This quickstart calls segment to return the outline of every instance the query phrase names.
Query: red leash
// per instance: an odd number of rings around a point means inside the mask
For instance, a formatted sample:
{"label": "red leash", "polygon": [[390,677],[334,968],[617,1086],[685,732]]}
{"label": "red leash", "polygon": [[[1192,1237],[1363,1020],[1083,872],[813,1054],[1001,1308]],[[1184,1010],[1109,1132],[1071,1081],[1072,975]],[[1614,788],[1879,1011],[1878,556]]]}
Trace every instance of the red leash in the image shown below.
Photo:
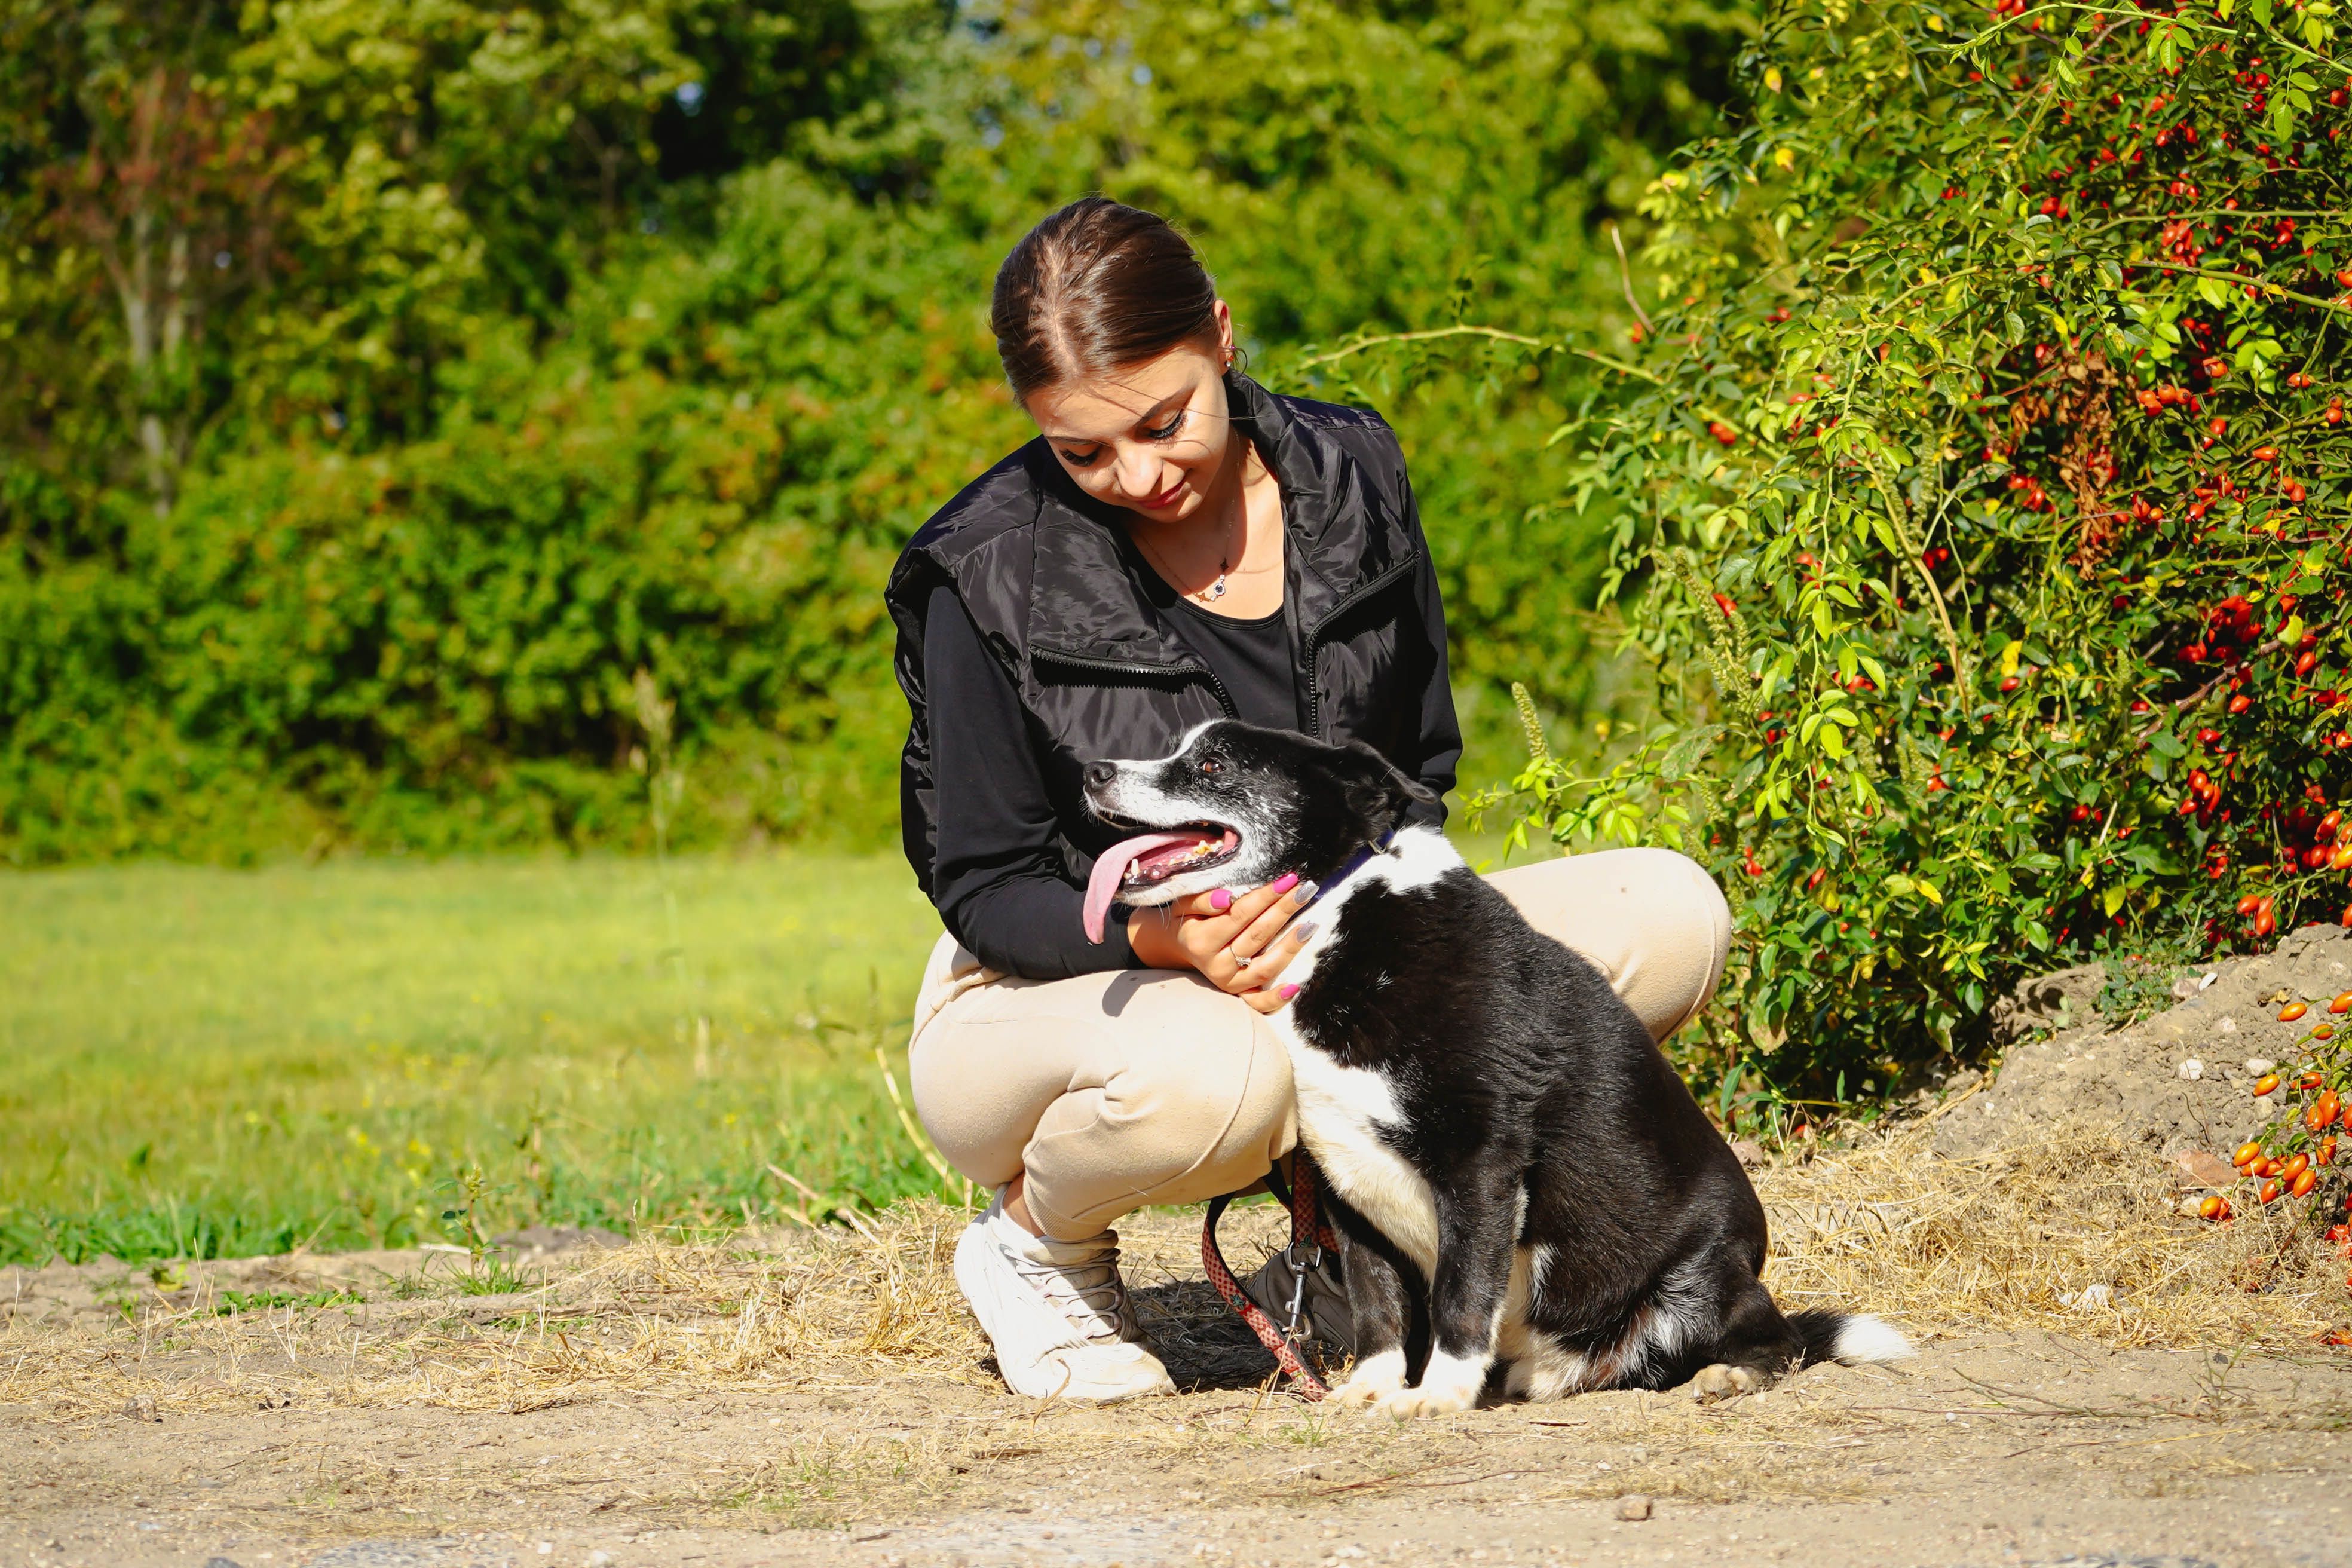
{"label": "red leash", "polygon": [[1202,1251],[1204,1270],[1210,1282],[1271,1353],[1302,1395],[1311,1403],[1327,1398],[1329,1390],[1307,1365],[1302,1354],[1305,1292],[1307,1273],[1320,1264],[1323,1250],[1338,1251],[1338,1239],[1318,1211],[1316,1196],[1316,1170],[1303,1147],[1296,1152],[1288,1197],[1292,1226],[1287,1254],[1296,1276],[1287,1327],[1278,1329],[1268,1314],[1244,1293],[1223,1259],[1216,1240],[1216,1223],[1231,1201],[1231,1194],[1210,1201],[1203,1227]]}

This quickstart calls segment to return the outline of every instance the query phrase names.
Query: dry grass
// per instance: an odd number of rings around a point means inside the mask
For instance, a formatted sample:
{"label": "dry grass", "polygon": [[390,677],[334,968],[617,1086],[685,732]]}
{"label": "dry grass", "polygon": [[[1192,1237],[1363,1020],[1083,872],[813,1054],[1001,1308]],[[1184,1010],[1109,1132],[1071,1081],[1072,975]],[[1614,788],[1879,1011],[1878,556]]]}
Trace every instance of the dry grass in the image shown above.
{"label": "dry grass", "polygon": [[[125,1427],[115,1413],[224,1414],[290,1404],[318,1468],[247,1500],[327,1522],[355,1506],[490,1519],[524,1506],[653,1521],[837,1526],[950,1510],[1011,1492],[1067,1498],[1074,1487],[1124,1500],[1147,1477],[1162,1501],[1252,1507],[1276,1490],[1321,1506],[1603,1500],[1632,1490],[1697,1502],[1819,1500],[1874,1493],[1881,1469],[2085,1458],[2165,1485],[2245,1470],[2249,1455],[2215,1436],[2333,1420],[2284,1395],[2258,1406],[2200,1358],[2153,1404],[2116,1385],[2095,1394],[2011,1393],[1963,1372],[2041,1384],[2053,1348],[1945,1350],[1932,1374],[1808,1372],[1785,1396],[1705,1408],[1680,1395],[1629,1392],[1402,1426],[1304,1405],[1260,1384],[1266,1358],[1198,1278],[1196,1215],[1141,1216],[1127,1232],[1129,1270],[1149,1325],[1191,1398],[1098,1411],[1004,1397],[955,1290],[950,1265],[965,1211],[920,1203],[838,1226],[564,1254],[527,1278],[416,1253],[202,1265],[108,1302],[101,1270],[47,1270],[0,1327],[0,1403],[54,1425],[163,1435],[202,1427]],[[2221,1231],[2170,1217],[2164,1182],[2092,1133],[1972,1162],[1928,1161],[1916,1130],[1766,1170],[1759,1184],[1776,1215],[1775,1289],[1791,1305],[1832,1297],[1923,1333],[2045,1330],[2122,1347],[2306,1343],[2340,1298],[2310,1242],[2262,1215]],[[531,1462],[496,1445],[402,1457],[385,1429],[416,1430],[462,1417],[552,1410],[541,1433],[577,1432],[573,1446]],[[1282,1215],[1258,1205],[1228,1219],[1227,1257],[1246,1268],[1281,1231]],[[366,1300],[223,1312],[232,1291],[304,1294],[336,1288]],[[735,1426],[682,1441],[674,1415],[724,1404]],[[2122,1309],[2080,1312],[2061,1300],[2091,1282],[2121,1291]],[[1944,1404],[2001,1405],[1981,1422],[1949,1425]]]}
{"label": "dry grass", "polygon": [[331,1259],[286,1259],[278,1276],[297,1288],[340,1283],[370,1298],[362,1303],[221,1312],[224,1265],[197,1268],[178,1290],[147,1287],[118,1313],[79,1312],[64,1322],[19,1312],[0,1340],[0,1402],[109,1407],[144,1392],[170,1409],[241,1408],[300,1389],[306,1400],[360,1406],[421,1405],[517,1412],[617,1393],[767,1387],[841,1374],[979,1381],[983,1345],[961,1306],[948,1266],[963,1213],[920,1203],[858,1226],[780,1237],[749,1232],[725,1246],[653,1243],[568,1256],[527,1288],[488,1294],[456,1293],[467,1281],[446,1271],[370,1279]]}
{"label": "dry grass", "polygon": [[1768,1282],[1786,1307],[1837,1304],[1882,1313],[1907,1326],[1957,1331],[2048,1330],[2125,1349],[2305,1343],[2347,1318],[2347,1300],[2336,1253],[2283,1204],[2216,1226],[2178,1215],[2179,1194],[2168,1174],[2107,1131],[2078,1125],[2042,1141],[1970,1158],[1930,1157],[1931,1122],[1916,1122],[1853,1146],[1775,1164],[1756,1182],[1776,1221]]}
{"label": "dry grass", "polygon": [[[982,1342],[960,1303],[949,1266],[964,1212],[922,1202],[841,1228],[742,1235],[726,1245],[641,1244],[566,1257],[520,1289],[467,1296],[449,1269],[395,1278],[333,1258],[198,1267],[169,1291],[149,1283],[113,1311],[16,1312],[0,1336],[0,1403],[103,1412],[143,1395],[167,1410],[231,1409],[290,1396],[308,1405],[524,1411],[617,1394],[953,1384],[992,1389]],[[2332,1251],[2281,1215],[2255,1212],[2223,1228],[2177,1218],[2166,1177],[2133,1163],[2114,1138],[2090,1131],[1972,1160],[1928,1159],[1924,1125],[1771,1167],[1758,1181],[1776,1220],[1770,1284],[1787,1305],[1832,1302],[1883,1313],[1915,1331],[2047,1330],[2124,1348],[2304,1344],[2346,1315]],[[1188,1217],[1139,1226],[1129,1258],[1153,1332],[1186,1363],[1257,1357],[1198,1279]],[[311,1289],[340,1284],[364,1302],[220,1312],[230,1280]],[[1243,1266],[1279,1221],[1264,1209],[1241,1213],[1228,1253]],[[2108,1287],[2109,1304],[2076,1304],[2092,1285]]]}

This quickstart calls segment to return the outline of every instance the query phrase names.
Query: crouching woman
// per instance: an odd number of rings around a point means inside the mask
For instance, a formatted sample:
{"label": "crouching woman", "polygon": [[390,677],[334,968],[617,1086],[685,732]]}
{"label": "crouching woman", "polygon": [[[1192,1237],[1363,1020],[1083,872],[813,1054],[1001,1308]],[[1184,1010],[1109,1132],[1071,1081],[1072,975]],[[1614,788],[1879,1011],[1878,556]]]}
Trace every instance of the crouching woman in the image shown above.
{"label": "crouching woman", "polygon": [[[1089,816],[1079,794],[1086,762],[1166,755],[1193,725],[1225,716],[1338,742],[1361,739],[1442,798],[1461,754],[1437,583],[1396,435],[1375,413],[1270,394],[1235,370],[1232,316],[1188,242],[1156,215],[1092,197],[1052,214],[1017,245],[996,279],[992,321],[1011,392],[1040,433],[942,507],[905,549],[887,589],[911,725],[901,770],[905,848],[945,925],[916,1003],[910,1072],[919,1118],[947,1160],[994,1197],[959,1244],[955,1274],[1016,1393],[1099,1403],[1173,1390],[1120,1279],[1115,1219],[1146,1205],[1184,1205],[1251,1185],[1296,1140],[1289,1063],[1264,1016],[1286,1004],[1283,967],[1311,933],[1313,886],[1290,876],[1144,910],[1112,905],[1101,942],[1088,941],[1082,918],[1090,867],[1123,833]],[[1539,862],[1493,878],[1533,924],[1595,962],[1660,1040],[1697,1012],[1719,979],[1730,933],[1725,900],[1700,867],[1666,850],[1626,849]]]}

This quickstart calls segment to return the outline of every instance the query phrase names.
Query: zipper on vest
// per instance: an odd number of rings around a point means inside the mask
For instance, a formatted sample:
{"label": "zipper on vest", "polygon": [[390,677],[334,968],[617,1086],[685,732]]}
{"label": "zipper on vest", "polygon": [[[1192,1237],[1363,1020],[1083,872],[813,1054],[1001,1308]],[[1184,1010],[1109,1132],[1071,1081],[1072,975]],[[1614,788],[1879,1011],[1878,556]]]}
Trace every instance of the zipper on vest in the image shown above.
{"label": "zipper on vest", "polygon": [[1210,686],[1227,719],[1238,719],[1238,710],[1223,683],[1205,665],[1183,664],[1124,663],[1072,655],[1048,649],[1033,650],[1031,659],[1057,663],[1068,668],[1131,676],[1200,678]]}
{"label": "zipper on vest", "polygon": [[1422,556],[1416,552],[1363,584],[1336,604],[1307,634],[1303,652],[1308,698],[1308,731],[1315,739],[1325,740],[1321,711],[1322,691],[1316,660],[1323,629],[1351,607],[1382,589],[1420,563]]}

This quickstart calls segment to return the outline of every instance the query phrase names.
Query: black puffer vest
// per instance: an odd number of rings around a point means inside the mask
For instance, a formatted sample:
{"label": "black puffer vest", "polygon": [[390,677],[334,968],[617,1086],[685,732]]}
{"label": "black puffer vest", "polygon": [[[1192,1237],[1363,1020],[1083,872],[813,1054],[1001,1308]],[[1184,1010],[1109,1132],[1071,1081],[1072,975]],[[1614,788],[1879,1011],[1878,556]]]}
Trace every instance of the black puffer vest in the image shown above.
{"label": "black puffer vest", "polygon": [[[1088,760],[1162,756],[1193,724],[1231,714],[1231,704],[1211,673],[1145,594],[1150,569],[1129,542],[1120,510],[1096,503],[1075,486],[1041,437],[999,463],[929,519],[900,555],[885,595],[898,630],[896,671],[912,711],[902,763],[902,824],[908,857],[928,894],[935,856],[933,780],[924,679],[922,613],[936,584],[949,582],[1018,690],[1061,828],[1062,853],[1073,881],[1083,883],[1096,856],[1119,836],[1089,818],[1077,797],[1081,766]],[[1412,772],[1423,693],[1438,657],[1414,610],[1413,578],[1426,551],[1395,434],[1375,413],[1274,395],[1232,373],[1225,381],[1235,425],[1270,462],[1282,493],[1286,540],[1285,610],[1311,733],[1332,742],[1360,738]]]}

